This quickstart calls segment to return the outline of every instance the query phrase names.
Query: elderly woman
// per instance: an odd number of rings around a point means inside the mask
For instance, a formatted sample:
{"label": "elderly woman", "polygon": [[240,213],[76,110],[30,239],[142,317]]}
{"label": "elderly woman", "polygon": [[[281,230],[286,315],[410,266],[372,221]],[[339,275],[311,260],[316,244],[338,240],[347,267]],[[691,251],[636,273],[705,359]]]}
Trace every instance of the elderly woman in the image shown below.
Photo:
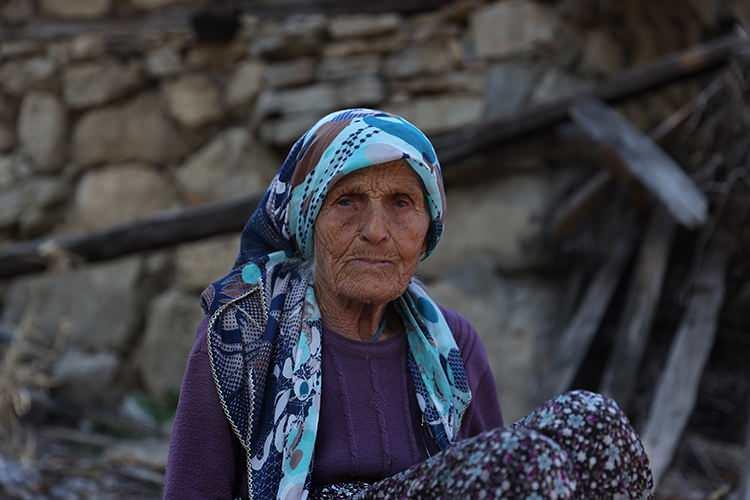
{"label": "elderly woman", "polygon": [[472,326],[460,315],[435,303],[414,275],[418,262],[432,253],[443,231],[445,200],[441,171],[434,149],[423,133],[403,118],[375,110],[353,109],[330,113],[297,140],[243,232],[240,253],[230,273],[204,290],[201,301],[206,314],[189,358],[172,435],[165,490],[166,499],[243,498],[267,499],[342,498],[451,498],[610,498],[617,493],[645,499],[651,492],[651,475],[641,443],[614,401],[580,390],[556,398],[508,428],[503,427],[493,378],[483,346]]}

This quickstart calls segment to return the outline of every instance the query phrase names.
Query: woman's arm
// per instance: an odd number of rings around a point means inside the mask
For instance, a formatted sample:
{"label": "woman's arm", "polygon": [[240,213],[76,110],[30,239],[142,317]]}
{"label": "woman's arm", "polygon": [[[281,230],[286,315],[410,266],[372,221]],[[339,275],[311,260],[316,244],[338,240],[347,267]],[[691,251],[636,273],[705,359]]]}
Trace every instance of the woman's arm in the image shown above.
{"label": "woman's arm", "polygon": [[231,499],[236,494],[234,490],[237,483],[239,442],[233,435],[227,419],[220,405],[210,369],[206,340],[206,320],[199,326],[195,342],[188,360],[181,388],[178,405],[172,429],[166,474],[164,496],[165,500]]}

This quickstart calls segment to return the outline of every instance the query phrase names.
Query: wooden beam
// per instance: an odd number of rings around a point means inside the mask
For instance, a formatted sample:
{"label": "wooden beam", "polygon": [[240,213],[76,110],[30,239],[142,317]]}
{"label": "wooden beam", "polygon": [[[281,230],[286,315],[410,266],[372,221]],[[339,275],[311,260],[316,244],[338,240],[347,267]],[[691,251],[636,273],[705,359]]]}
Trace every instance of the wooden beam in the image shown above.
{"label": "wooden beam", "polygon": [[615,338],[615,344],[604,374],[600,390],[604,394],[613,398],[625,408],[634,391],[640,363],[647,344],[666,273],[675,227],[673,219],[661,209],[656,209],[653,213],[640,248],[625,304]]}
{"label": "wooden beam", "polygon": [[599,100],[592,98],[582,98],[571,107],[571,117],[592,139],[610,148],[622,164],[627,173],[640,182],[682,224],[691,228],[704,224],[707,219],[708,201],[702,192],[675,161],[646,135],[640,132],[618,113]]}
{"label": "wooden beam", "polygon": [[642,439],[651,462],[655,484],[663,477],[672,459],[680,438],[695,405],[700,380],[715,338],[720,309],[724,298],[726,268],[729,256],[730,244],[720,244],[715,241],[708,250],[695,278],[684,316],[672,345],[664,372],[659,381],[645,427],[642,433]]}
{"label": "wooden beam", "polygon": [[479,151],[494,148],[510,140],[514,140],[533,132],[537,132],[555,126],[566,120],[571,106],[583,97],[594,97],[606,102],[615,103],[673,83],[697,76],[725,64],[734,51],[748,44],[746,37],[732,35],[662,58],[651,64],[629,70],[611,79],[590,91],[581,94],[535,106],[517,115],[500,118],[468,127],[459,132],[444,134],[433,141],[438,149],[439,156],[444,164],[461,160]]}
{"label": "wooden beam", "polygon": [[0,279],[42,271],[55,264],[56,260],[68,258],[72,261],[96,262],[139,252],[154,250],[179,243],[184,243],[240,230],[258,204],[258,196],[178,211],[163,212],[150,219],[116,226],[107,230],[90,234],[46,238],[19,244],[0,250]]}
{"label": "wooden beam", "polygon": [[563,393],[569,390],[578,371],[600,326],[605,313],[621,278],[634,245],[632,233],[628,227],[622,235],[614,241],[610,257],[595,274],[575,314],[561,335],[556,350],[556,355],[549,371],[550,377],[545,383],[545,396]]}

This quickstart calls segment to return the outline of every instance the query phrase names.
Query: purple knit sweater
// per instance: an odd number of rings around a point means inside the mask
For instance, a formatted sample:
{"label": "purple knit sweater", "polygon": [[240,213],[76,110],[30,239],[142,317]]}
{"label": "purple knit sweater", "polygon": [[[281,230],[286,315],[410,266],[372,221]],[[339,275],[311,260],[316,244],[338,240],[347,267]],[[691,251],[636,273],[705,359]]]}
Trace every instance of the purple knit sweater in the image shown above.
{"label": "purple knit sweater", "polygon": [[[382,479],[423,460],[436,450],[425,434],[406,365],[407,343],[404,336],[390,338],[375,344],[355,341],[328,330],[323,330],[322,382],[323,396],[313,466],[313,481],[320,485],[342,481]],[[188,360],[172,431],[165,483],[165,499],[188,500],[226,498],[246,495],[245,457],[238,440],[233,434],[219,402],[209,365],[206,337],[206,321],[199,326],[193,349]],[[467,320],[454,311],[441,307],[461,352],[472,393],[472,401],[464,416],[458,438],[466,438],[503,425],[493,377],[484,348],[476,332]]]}

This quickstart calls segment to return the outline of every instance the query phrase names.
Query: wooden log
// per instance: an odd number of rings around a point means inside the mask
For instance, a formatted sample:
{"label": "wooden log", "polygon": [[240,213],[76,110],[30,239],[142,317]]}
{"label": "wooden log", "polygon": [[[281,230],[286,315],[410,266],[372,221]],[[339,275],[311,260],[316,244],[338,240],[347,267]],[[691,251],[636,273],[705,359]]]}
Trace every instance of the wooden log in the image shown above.
{"label": "wooden log", "polygon": [[641,246],[629,288],[627,297],[615,338],[615,344],[607,365],[600,388],[600,392],[618,401],[622,406],[626,406],[635,389],[638,370],[647,344],[666,273],[675,227],[673,219],[660,208],[653,213]]}
{"label": "wooden log", "polygon": [[15,245],[0,251],[0,279],[44,270],[55,263],[55,259],[70,257],[72,261],[94,262],[161,248],[171,245],[188,242],[241,230],[259,201],[258,196],[178,211],[164,212],[148,220],[119,225],[107,230],[91,234],[46,238]]}
{"label": "wooden log", "polygon": [[697,272],[682,322],[679,327],[672,345],[664,372],[660,379],[642,436],[643,443],[650,458],[655,484],[663,477],[672,459],[680,438],[695,405],[700,379],[715,339],[719,314],[725,291],[725,277],[730,245],[725,242],[721,244],[714,242],[705,255],[705,259]]}
{"label": "wooden log", "polygon": [[569,390],[578,371],[600,326],[605,313],[621,278],[634,245],[634,238],[628,226],[623,234],[614,241],[610,257],[595,274],[575,314],[561,335],[556,350],[556,355],[551,364],[550,377],[545,383],[545,397],[562,393]]}
{"label": "wooden log", "polygon": [[571,116],[574,122],[595,140],[609,147],[621,162],[626,172],[637,180],[657,198],[681,224],[691,228],[704,224],[707,219],[708,203],[706,197],[675,161],[646,135],[640,132],[618,113],[599,100],[591,98],[582,98],[571,107]]}

